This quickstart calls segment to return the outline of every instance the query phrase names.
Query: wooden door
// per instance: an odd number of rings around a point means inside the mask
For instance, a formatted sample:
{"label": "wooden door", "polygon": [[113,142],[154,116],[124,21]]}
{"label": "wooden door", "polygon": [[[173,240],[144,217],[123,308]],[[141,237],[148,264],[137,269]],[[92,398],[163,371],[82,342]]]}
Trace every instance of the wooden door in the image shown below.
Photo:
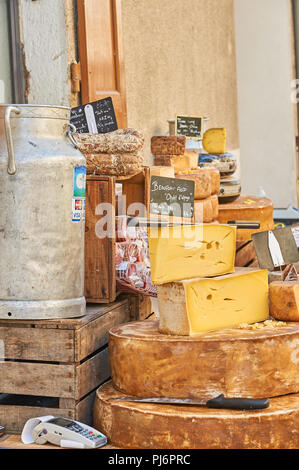
{"label": "wooden door", "polygon": [[83,104],[108,97],[112,98],[117,120],[118,128],[123,128],[127,127],[127,117],[125,83],[122,35],[121,10],[121,0],[77,0],[78,16],[78,30],[79,52],[81,67],[81,99]]}

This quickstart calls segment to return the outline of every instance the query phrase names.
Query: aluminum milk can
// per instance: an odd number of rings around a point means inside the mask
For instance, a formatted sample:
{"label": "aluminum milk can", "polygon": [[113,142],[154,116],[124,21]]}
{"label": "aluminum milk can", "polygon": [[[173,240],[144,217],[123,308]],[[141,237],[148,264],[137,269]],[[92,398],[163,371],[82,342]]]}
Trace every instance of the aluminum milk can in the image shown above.
{"label": "aluminum milk can", "polygon": [[76,317],[84,315],[86,311],[86,304],[84,296],[84,245],[85,211],[86,159],[73,145],[68,137],[70,110],[64,107],[37,105],[0,105],[0,279],[0,319],[43,319]]}

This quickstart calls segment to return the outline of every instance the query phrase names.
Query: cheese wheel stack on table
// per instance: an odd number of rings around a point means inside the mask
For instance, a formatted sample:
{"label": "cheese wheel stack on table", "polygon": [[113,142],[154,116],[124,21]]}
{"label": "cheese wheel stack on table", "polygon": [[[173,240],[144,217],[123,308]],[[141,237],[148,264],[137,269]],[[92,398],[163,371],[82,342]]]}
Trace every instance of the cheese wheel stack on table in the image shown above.
{"label": "cheese wheel stack on table", "polygon": [[[210,223],[217,220],[218,214],[218,195],[220,188],[220,174],[218,170],[213,168],[202,169],[198,167],[198,152],[185,149],[186,145],[186,138],[182,136],[153,136],[151,140],[151,151],[154,156],[154,167],[160,168],[164,167],[173,169],[176,178],[194,181],[195,185],[194,202],[194,223]],[[159,176],[165,176],[169,173],[160,170]]]}
{"label": "cheese wheel stack on table", "polygon": [[240,181],[233,176],[237,169],[237,164],[236,157],[232,154],[226,152],[226,128],[213,128],[207,130],[204,134],[202,143],[204,148],[207,153],[201,153],[199,160],[199,166],[203,168],[215,168],[219,170],[221,177],[221,182],[219,196],[220,203],[233,200],[241,194],[241,186]]}
{"label": "cheese wheel stack on table", "polygon": [[87,175],[127,176],[137,174],[141,171],[144,160],[143,153],[144,138],[143,133],[135,129],[121,129],[105,134],[93,134],[87,133],[83,134],[75,133],[73,137],[77,147],[83,153],[86,158],[87,166]]}
{"label": "cheese wheel stack on table", "polygon": [[[236,240],[236,227],[219,224],[205,224],[183,227],[162,227],[151,229],[149,238],[152,278],[158,289],[159,320],[132,323],[112,329],[109,334],[109,350],[112,381],[99,388],[96,396],[94,418],[97,428],[106,434],[113,444],[127,448],[245,448],[295,448],[299,446],[299,386],[298,362],[299,352],[299,324],[269,320],[267,269],[234,268]],[[228,398],[270,398],[270,408],[255,410],[210,409],[205,406],[164,405],[129,401],[125,397],[192,398],[208,400],[223,394]],[[125,400],[109,401],[117,396]],[[298,295],[294,292],[293,301]]]}

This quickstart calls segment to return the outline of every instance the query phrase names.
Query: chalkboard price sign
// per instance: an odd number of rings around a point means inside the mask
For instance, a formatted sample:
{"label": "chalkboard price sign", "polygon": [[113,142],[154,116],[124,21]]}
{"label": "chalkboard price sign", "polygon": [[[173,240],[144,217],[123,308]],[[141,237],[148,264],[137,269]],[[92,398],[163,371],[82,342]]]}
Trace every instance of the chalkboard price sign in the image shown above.
{"label": "chalkboard price sign", "polygon": [[151,176],[150,193],[150,214],[163,215],[186,218],[188,219],[193,217],[194,209],[194,181],[185,180],[155,176]]}
{"label": "chalkboard price sign", "polygon": [[70,122],[75,126],[78,133],[108,133],[118,129],[113,103],[111,97],[107,97],[107,98],[84,105],[73,108],[71,110]]}
{"label": "chalkboard price sign", "polygon": [[202,139],[203,129],[203,117],[194,117],[188,116],[176,115],[175,126],[175,134],[178,136],[186,136],[187,138],[191,138],[195,140],[199,140]]}

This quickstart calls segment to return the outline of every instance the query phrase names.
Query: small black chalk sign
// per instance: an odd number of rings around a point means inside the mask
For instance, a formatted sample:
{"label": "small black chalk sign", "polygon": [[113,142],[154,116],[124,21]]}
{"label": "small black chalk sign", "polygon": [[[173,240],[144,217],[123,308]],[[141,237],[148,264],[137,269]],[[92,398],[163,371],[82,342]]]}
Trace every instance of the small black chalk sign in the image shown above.
{"label": "small black chalk sign", "polygon": [[202,139],[203,129],[203,117],[194,117],[190,116],[176,115],[175,126],[175,134],[178,136],[186,136],[187,138],[191,138],[195,140],[199,140]]}
{"label": "small black chalk sign", "polygon": [[171,178],[153,176],[151,177],[150,192],[150,214],[159,215],[181,217],[188,219],[193,217],[194,211],[194,181]]}
{"label": "small black chalk sign", "polygon": [[76,132],[81,133],[108,133],[118,129],[113,103],[111,97],[107,97],[107,98],[80,106],[71,109],[70,122],[72,124],[76,127]]}

